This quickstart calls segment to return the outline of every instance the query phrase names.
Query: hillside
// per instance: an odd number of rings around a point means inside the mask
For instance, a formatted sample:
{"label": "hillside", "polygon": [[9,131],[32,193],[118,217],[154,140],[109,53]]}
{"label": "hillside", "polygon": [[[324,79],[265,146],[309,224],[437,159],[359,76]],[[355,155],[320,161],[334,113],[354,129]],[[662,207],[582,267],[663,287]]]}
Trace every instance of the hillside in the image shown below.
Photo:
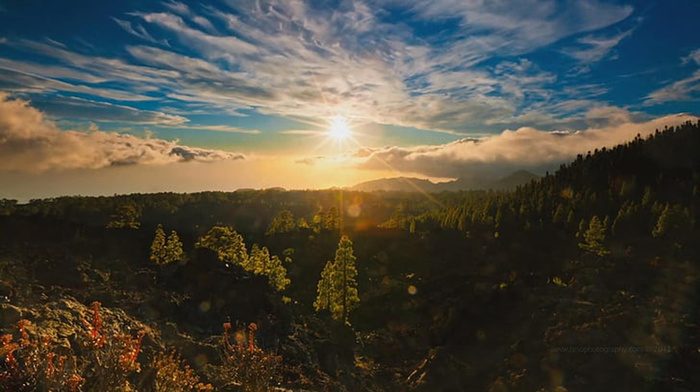
{"label": "hillside", "polygon": [[[50,337],[43,355],[65,356],[66,369],[83,377],[82,390],[156,390],[156,379],[174,381],[181,390],[203,390],[157,373],[163,354],[175,349],[202,383],[222,391],[250,390],[242,369],[256,369],[257,390],[331,391],[579,391],[628,390],[691,391],[700,389],[700,314],[698,305],[700,270],[700,124],[690,123],[609,149],[591,152],[532,183],[527,172],[502,179],[503,185],[528,180],[512,192],[463,191],[432,194],[371,192],[353,190],[208,192],[195,194],[139,194],[108,197],[71,197],[31,201],[26,204],[0,200],[0,328],[6,335],[0,365],[0,385],[6,388],[45,383],[69,381],[45,377],[53,362],[31,371],[20,367],[27,352],[38,352],[42,334]],[[358,303],[345,322],[334,320],[332,311],[314,309],[323,270],[339,255],[341,233],[350,237],[356,261]],[[153,261],[159,224],[170,242],[175,231],[184,253],[171,262]],[[94,365],[105,355],[128,359],[106,368]],[[103,322],[95,322],[95,313],[107,315]],[[105,343],[101,336],[122,336]],[[213,237],[214,227],[226,235]],[[212,238],[232,247],[219,247]]]}
{"label": "hillside", "polygon": [[372,192],[376,191],[413,192],[420,192],[437,193],[447,191],[476,190],[513,190],[519,186],[526,184],[541,177],[524,170],[520,170],[498,179],[494,179],[477,177],[471,178],[459,178],[452,181],[437,183],[423,179],[404,177],[378,179],[364,182],[355,185],[349,190]]}

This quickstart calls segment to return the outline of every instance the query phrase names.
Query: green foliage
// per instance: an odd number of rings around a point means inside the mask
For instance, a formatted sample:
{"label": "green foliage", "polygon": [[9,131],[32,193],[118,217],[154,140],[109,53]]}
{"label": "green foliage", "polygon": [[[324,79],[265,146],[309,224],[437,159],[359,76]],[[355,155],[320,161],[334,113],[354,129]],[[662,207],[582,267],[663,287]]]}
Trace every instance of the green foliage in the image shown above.
{"label": "green foliage", "polygon": [[181,260],[184,254],[183,249],[183,245],[178,236],[175,230],[173,230],[168,237],[167,242],[165,248],[165,259],[163,260],[165,264],[170,263]]}
{"label": "green foliage", "polygon": [[248,260],[244,266],[245,269],[252,272],[257,275],[263,275],[268,277],[269,284],[278,291],[284,290],[291,280],[286,277],[286,270],[278,256],[274,255],[271,258],[269,251],[266,247],[259,248],[258,244],[254,244],[251,249]]}
{"label": "green foliage", "polygon": [[356,259],[353,253],[352,242],[347,236],[343,236],[340,240],[335,256],[335,262],[327,262],[322,272],[317,288],[317,298],[314,304],[314,308],[318,311],[325,309],[329,310],[333,319],[348,323],[348,314],[359,306],[360,300],[357,288],[357,283],[356,279],[358,273],[355,265]]}
{"label": "green foliage", "polygon": [[248,257],[244,242],[243,237],[231,228],[223,226],[214,226],[202,237],[196,242],[196,247],[209,249],[217,252],[219,258],[222,262],[244,266],[244,269],[248,259]]}
{"label": "green foliage", "polygon": [[295,251],[294,248],[286,248],[283,252],[284,258],[284,262],[286,263],[290,263],[293,261],[291,257],[292,256],[293,256]]}
{"label": "green foliage", "polygon": [[604,256],[610,253],[604,246],[604,242],[606,238],[606,227],[602,221],[595,214],[591,219],[587,229],[583,234],[584,242],[577,244],[581,249],[599,256]]}
{"label": "green foliage", "polygon": [[313,305],[316,312],[331,308],[332,283],[334,266],[331,261],[327,261],[321,273],[320,278],[317,284],[317,297]]}
{"label": "green foliage", "polygon": [[187,366],[179,355],[174,351],[169,354],[161,352],[154,357],[151,367],[155,372],[153,392],[200,392],[213,390],[212,385],[200,382],[199,378],[188,364]]}
{"label": "green foliage", "polygon": [[267,235],[288,233],[295,231],[297,227],[294,216],[290,210],[284,210],[279,213],[275,217],[271,223],[266,233]]}
{"label": "green foliage", "polygon": [[279,257],[275,256],[270,257],[269,250],[265,247],[261,248],[255,243],[251,248],[250,255],[247,253],[244,241],[242,236],[230,228],[221,226],[215,226],[204,236],[200,238],[196,245],[198,247],[207,248],[216,251],[221,261],[241,266],[244,269],[257,275],[267,276],[269,283],[275,290],[279,291],[284,290],[290,281],[286,276],[287,271]]}
{"label": "green foliage", "polygon": [[170,263],[182,260],[184,254],[183,250],[183,246],[175,230],[171,231],[170,235],[166,238],[162,225],[158,225],[155,234],[151,247],[151,252],[150,259],[155,263],[161,265]]}
{"label": "green foliage", "polygon": [[154,238],[151,247],[151,253],[150,258],[154,263],[159,264],[163,264],[166,257],[166,237],[162,225],[159,224],[156,229]]}
{"label": "green foliage", "polygon": [[340,226],[340,219],[338,209],[334,206],[329,209],[327,213],[323,214],[321,224],[322,230],[329,231],[337,230]]}
{"label": "green foliage", "polygon": [[141,224],[138,220],[141,216],[141,212],[135,205],[131,204],[125,204],[120,206],[116,213],[110,216],[111,220],[107,223],[106,228],[121,228],[138,229]]}
{"label": "green foliage", "polygon": [[679,205],[672,206],[667,204],[660,215],[654,228],[651,233],[655,237],[681,239],[687,236],[693,229],[692,219],[691,218],[688,210]]}

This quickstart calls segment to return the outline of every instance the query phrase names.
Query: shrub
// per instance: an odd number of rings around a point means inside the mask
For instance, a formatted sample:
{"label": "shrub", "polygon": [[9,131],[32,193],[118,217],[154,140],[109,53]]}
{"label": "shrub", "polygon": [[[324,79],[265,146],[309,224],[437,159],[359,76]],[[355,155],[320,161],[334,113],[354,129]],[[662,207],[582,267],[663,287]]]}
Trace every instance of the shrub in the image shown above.
{"label": "shrub", "polygon": [[29,333],[29,328],[31,324],[28,320],[20,320],[17,325],[20,339],[15,340],[13,335],[7,334],[2,336],[2,346],[0,354],[4,359],[0,365],[0,389],[6,391],[77,391],[85,380],[77,373],[75,358],[70,350],[64,355],[59,354],[61,347],[55,345],[50,337]]}
{"label": "shrub", "polygon": [[171,352],[170,354],[160,353],[154,358],[152,365],[156,371],[154,389],[155,392],[188,392],[193,391],[200,392],[214,390],[210,384],[204,384],[200,382],[199,378],[188,365],[187,366],[177,353]]}
{"label": "shrub", "polygon": [[266,352],[255,345],[254,335],[258,326],[254,323],[249,324],[246,335],[244,330],[237,331],[234,337],[235,342],[231,343],[230,329],[231,331],[231,323],[224,323],[224,336],[222,344],[223,352],[223,363],[222,376],[228,383],[240,386],[244,392],[252,392],[271,391],[272,385],[279,380],[279,367],[282,357]]}
{"label": "shrub", "polygon": [[82,320],[85,327],[85,334],[81,336],[79,344],[85,349],[84,361],[85,369],[83,373],[87,380],[87,385],[89,390],[105,391],[127,389],[129,388],[128,376],[141,371],[141,364],[137,361],[145,331],[139,331],[136,337],[121,331],[116,327],[105,328],[104,319],[100,313],[100,302],[93,302],[91,306],[92,321]]}

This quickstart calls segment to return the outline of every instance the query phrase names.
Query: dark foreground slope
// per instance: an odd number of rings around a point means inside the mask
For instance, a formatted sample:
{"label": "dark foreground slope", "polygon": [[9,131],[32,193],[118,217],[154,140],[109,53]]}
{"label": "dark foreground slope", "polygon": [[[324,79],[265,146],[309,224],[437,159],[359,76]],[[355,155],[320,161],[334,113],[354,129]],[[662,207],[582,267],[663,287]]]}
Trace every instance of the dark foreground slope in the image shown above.
{"label": "dark foreground slope", "polygon": [[[143,329],[142,351],[136,356],[142,370],[126,375],[133,391],[157,390],[158,352],[176,349],[202,380],[218,390],[246,390],[226,375],[242,366],[222,360],[223,323],[244,332],[248,323],[256,323],[255,345],[268,357],[281,357],[275,378],[266,380],[265,387],[296,390],[457,391],[694,391],[700,389],[700,315],[698,311],[700,276],[700,124],[688,124],[610,149],[591,152],[535,183],[518,188],[515,192],[445,192],[428,199],[419,194],[400,193],[251,191],[231,193],[135,195],[105,198],[63,198],[18,205],[4,200],[0,220],[0,294],[5,296],[1,309],[0,328],[17,342],[23,339],[16,323],[21,319],[31,320],[30,334],[48,333],[61,348],[55,353],[73,353],[84,366],[84,390],[95,390],[95,365],[88,366],[93,301],[101,301],[107,326],[134,337]],[[292,262],[285,264],[291,283],[282,293],[270,288],[265,278],[219,261],[215,253],[193,245],[214,224],[229,225],[244,235],[246,244],[258,243],[278,256],[293,247]],[[333,259],[340,231],[352,237],[359,275],[360,307],[350,315],[351,327],[333,322],[327,314],[313,312],[317,281],[326,261]],[[148,259],[155,226],[160,223],[181,236],[187,260],[159,267]],[[106,229],[108,222],[124,218],[125,211],[132,211],[139,228]],[[275,216],[294,216],[287,224],[267,230]],[[11,366],[6,360],[0,366],[4,372]]]}

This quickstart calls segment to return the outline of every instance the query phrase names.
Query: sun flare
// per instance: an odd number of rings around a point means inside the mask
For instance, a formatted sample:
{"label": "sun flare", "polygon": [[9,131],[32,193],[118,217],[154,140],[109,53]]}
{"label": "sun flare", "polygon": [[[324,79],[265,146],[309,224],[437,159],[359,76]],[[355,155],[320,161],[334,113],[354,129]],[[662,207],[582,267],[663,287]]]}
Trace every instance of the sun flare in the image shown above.
{"label": "sun flare", "polygon": [[343,141],[351,136],[351,131],[346,119],[340,116],[337,116],[332,118],[328,132],[328,136],[337,141]]}

